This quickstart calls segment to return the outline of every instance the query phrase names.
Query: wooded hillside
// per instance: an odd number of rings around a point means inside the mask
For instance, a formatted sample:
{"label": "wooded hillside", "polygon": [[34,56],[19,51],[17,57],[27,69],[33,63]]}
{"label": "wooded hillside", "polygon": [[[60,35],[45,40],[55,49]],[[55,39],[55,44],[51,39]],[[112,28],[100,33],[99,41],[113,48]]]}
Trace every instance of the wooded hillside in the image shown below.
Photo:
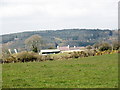
{"label": "wooded hillside", "polygon": [[15,48],[20,50],[24,50],[25,48],[24,41],[28,38],[33,35],[37,35],[36,34],[41,36],[44,42],[45,43],[46,43],[45,47],[42,48],[48,48],[52,47],[55,48],[56,44],[60,46],[64,46],[69,44],[71,46],[82,46],[93,45],[94,43],[106,41],[107,42],[112,42],[113,40],[117,40],[118,34],[117,30],[108,30],[92,29],[65,29],[63,30],[54,30],[38,31],[25,32],[19,33],[15,33],[11,34],[1,35],[0,38],[2,38],[2,41],[0,41],[0,44],[4,44],[8,46],[6,47],[12,48],[10,49]]}

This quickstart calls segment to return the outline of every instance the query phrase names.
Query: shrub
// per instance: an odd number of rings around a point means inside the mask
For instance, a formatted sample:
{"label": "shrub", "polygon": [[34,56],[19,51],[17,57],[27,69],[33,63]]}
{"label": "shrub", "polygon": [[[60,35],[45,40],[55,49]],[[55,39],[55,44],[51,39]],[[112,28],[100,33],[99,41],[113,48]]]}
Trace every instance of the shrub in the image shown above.
{"label": "shrub", "polygon": [[11,54],[9,57],[3,58],[0,60],[1,63],[10,63],[14,62],[12,63],[17,62],[32,62],[30,61],[34,62],[33,61],[41,62],[39,61],[54,60],[62,60],[72,58],[79,58],[91,56],[99,55],[108,54],[117,53],[118,52],[119,54],[119,51],[115,50],[110,51],[112,50],[101,51],[91,50],[86,50],[88,51],[74,52],[70,52],[69,54],[59,55],[40,55],[36,53],[32,52],[26,52],[26,51],[15,54]]}
{"label": "shrub", "polygon": [[22,62],[23,62],[36,61],[37,59],[37,57],[35,57],[35,53],[31,52],[29,52],[23,51],[25,52],[21,52],[17,54],[15,54],[13,55],[17,58],[16,59]]}
{"label": "shrub", "polygon": [[94,56],[94,54],[95,56],[94,51],[90,50],[92,51],[88,51],[87,54],[87,56]]}
{"label": "shrub", "polygon": [[107,43],[106,43],[102,44],[102,46],[98,49],[101,51],[112,50],[112,47]]}
{"label": "shrub", "polygon": [[43,61],[43,56],[38,54],[35,54],[34,57],[36,57],[36,61],[38,62]]}
{"label": "shrub", "polygon": [[119,50],[120,46],[120,43],[114,43],[113,46],[113,50]]}
{"label": "shrub", "polygon": [[5,62],[7,63],[11,63],[14,62],[12,63],[16,62],[17,62],[17,61],[14,56],[9,56],[11,57],[6,58]]}
{"label": "shrub", "polygon": [[96,49],[97,49],[102,45],[100,43],[96,43],[92,46]]}
{"label": "shrub", "polygon": [[92,46],[89,45],[85,48],[88,49],[90,49],[88,50],[92,49]]}
{"label": "shrub", "polygon": [[24,51],[16,54],[13,54],[10,56],[6,58],[4,58],[4,62],[6,63],[17,62],[30,62],[37,61],[37,62],[49,60],[54,60],[54,57],[49,55],[44,55],[46,56],[40,55],[39,54],[32,52],[28,52]]}
{"label": "shrub", "polygon": [[75,52],[71,53],[71,56],[69,57],[74,58],[79,58],[80,57],[79,52]]}
{"label": "shrub", "polygon": [[54,60],[54,58],[53,57],[49,55],[45,55],[45,60]]}

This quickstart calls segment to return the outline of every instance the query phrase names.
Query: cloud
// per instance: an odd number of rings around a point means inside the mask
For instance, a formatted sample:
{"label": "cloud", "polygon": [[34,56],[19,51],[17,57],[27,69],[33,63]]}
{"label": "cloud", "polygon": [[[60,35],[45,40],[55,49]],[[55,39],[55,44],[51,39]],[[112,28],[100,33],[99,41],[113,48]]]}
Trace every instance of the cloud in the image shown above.
{"label": "cloud", "polygon": [[0,16],[3,17],[16,17],[28,15],[33,13],[34,11],[34,9],[29,6],[31,5],[15,5],[13,6],[3,7],[0,9],[1,15]]}
{"label": "cloud", "polygon": [[0,16],[2,19],[2,28],[3,29],[2,31],[3,33],[10,32],[15,32],[19,30],[32,29],[51,29],[68,28],[76,28],[74,27],[80,28],[84,27],[85,28],[93,27],[94,28],[117,28],[117,6],[118,0],[1,0],[0,3],[1,3],[0,10],[1,13]]}
{"label": "cloud", "polygon": [[[61,17],[72,16],[76,16],[87,15],[92,12],[92,13],[96,13],[97,11],[97,14],[100,10],[101,14],[107,13],[104,11],[110,12],[112,11],[113,13],[110,14],[113,14],[114,12],[116,10],[114,10],[116,7],[117,1],[119,0],[104,0],[106,1],[102,0],[2,0],[2,3],[4,3],[2,7],[0,7],[0,10],[2,14],[0,15],[3,17],[10,17],[21,16],[34,14],[39,13],[46,14],[56,17]],[[112,9],[110,10],[107,9]]]}

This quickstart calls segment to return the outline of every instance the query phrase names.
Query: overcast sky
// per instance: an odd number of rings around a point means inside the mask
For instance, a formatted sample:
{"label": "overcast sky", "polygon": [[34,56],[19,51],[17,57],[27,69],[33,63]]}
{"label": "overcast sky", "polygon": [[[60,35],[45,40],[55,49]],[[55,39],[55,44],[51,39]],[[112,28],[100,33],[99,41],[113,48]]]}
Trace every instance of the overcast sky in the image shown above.
{"label": "overcast sky", "polygon": [[4,34],[16,32],[30,31],[39,30],[54,30],[59,29],[78,28],[89,28],[112,29],[117,29],[118,15],[118,1],[120,0],[0,0],[0,26],[1,34]]}

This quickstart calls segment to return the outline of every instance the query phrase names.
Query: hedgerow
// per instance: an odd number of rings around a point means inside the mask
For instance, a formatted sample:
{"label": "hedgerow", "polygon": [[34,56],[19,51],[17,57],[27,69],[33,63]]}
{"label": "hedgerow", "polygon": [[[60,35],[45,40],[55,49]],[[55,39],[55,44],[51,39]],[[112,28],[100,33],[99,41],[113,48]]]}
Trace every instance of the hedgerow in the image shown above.
{"label": "hedgerow", "polygon": [[50,60],[52,61],[53,60],[60,60],[74,58],[80,58],[92,56],[102,55],[107,54],[117,53],[120,51],[116,50],[112,50],[102,51],[93,50],[89,50],[87,51],[73,52],[71,52],[66,55],[59,55],[61,56],[57,55],[39,55],[38,53],[30,52],[25,51],[17,53],[18,54],[12,54],[8,57],[4,58],[1,59],[1,63],[9,63],[24,62],[38,62]]}

